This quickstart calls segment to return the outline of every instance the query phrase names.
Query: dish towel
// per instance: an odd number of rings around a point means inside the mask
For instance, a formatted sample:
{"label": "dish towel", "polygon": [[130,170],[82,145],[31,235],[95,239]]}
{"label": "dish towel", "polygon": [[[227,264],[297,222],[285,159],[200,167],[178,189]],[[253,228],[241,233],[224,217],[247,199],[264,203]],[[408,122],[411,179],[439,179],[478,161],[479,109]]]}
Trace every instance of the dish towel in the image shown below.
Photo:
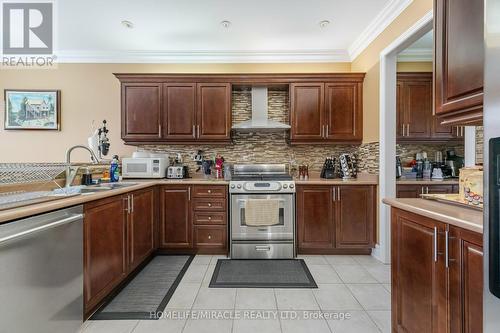
{"label": "dish towel", "polygon": [[279,199],[248,199],[245,206],[245,224],[248,226],[270,226],[279,224]]}

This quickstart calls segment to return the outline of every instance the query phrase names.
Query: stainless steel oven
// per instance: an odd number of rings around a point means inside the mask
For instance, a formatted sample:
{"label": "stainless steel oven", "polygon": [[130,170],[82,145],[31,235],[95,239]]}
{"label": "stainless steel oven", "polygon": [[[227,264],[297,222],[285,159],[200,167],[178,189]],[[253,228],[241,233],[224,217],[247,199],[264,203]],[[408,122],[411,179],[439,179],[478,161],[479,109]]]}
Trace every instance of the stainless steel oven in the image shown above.
{"label": "stainless steel oven", "polygon": [[295,257],[295,185],[287,170],[286,165],[234,165],[234,172],[230,186],[230,233],[231,247],[230,252],[231,258],[240,259],[282,259]]}

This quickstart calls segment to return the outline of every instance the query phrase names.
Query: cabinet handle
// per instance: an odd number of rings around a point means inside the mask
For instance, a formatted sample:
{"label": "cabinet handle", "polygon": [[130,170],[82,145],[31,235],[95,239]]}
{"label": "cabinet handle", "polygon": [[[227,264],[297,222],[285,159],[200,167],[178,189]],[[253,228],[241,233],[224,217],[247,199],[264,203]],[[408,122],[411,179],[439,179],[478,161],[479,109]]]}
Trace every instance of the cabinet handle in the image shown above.
{"label": "cabinet handle", "polygon": [[336,200],[336,191],[335,187],[332,187],[332,201],[335,202]]}
{"label": "cabinet handle", "polygon": [[329,125],[326,125],[325,136],[325,138],[328,138]]}
{"label": "cabinet handle", "polygon": [[127,212],[128,215],[130,212],[130,199],[128,195],[126,198],[124,196],[123,201],[127,201],[127,204],[125,209],[123,210]]}
{"label": "cabinet handle", "polygon": [[193,138],[196,138],[196,129],[195,131],[196,125],[193,125],[192,134]]}
{"label": "cabinet handle", "polygon": [[449,263],[453,261],[455,261],[455,259],[450,259],[449,254],[449,241],[450,239],[454,239],[456,237],[451,237],[449,236],[449,232],[447,229],[445,232],[445,267],[448,268],[449,268]]}
{"label": "cabinet handle", "polygon": [[429,194],[429,187],[426,187],[426,194]]}
{"label": "cabinet handle", "polygon": [[464,131],[465,129],[463,125],[461,128],[461,136],[464,137]]}
{"label": "cabinet handle", "polygon": [[338,187],[337,192],[337,200],[340,201],[341,199],[341,189],[342,188]]}
{"label": "cabinet handle", "polygon": [[406,135],[409,136],[410,136],[409,131],[410,133],[410,124],[407,124],[407,128]]}
{"label": "cabinet handle", "polygon": [[197,125],[197,136],[199,139],[200,135],[200,127],[201,126]]}
{"label": "cabinet handle", "polygon": [[158,126],[158,132],[159,130],[158,137],[161,138],[162,136],[162,126],[160,123]]}
{"label": "cabinet handle", "polygon": [[191,187],[188,187],[188,201],[191,201]]}
{"label": "cabinet handle", "polygon": [[434,262],[437,262],[438,260],[438,242],[437,235],[438,237],[437,228],[435,225],[434,230],[434,236],[433,234],[434,240]]}
{"label": "cabinet handle", "polygon": [[405,135],[405,126],[406,125],[402,124],[402,137],[406,136]]}
{"label": "cabinet handle", "polygon": [[131,198],[131,202],[130,206],[131,206],[130,212],[133,213],[134,213],[134,196],[132,193],[130,197]]}
{"label": "cabinet handle", "polygon": [[424,188],[422,185],[421,190],[421,194],[424,194]]}

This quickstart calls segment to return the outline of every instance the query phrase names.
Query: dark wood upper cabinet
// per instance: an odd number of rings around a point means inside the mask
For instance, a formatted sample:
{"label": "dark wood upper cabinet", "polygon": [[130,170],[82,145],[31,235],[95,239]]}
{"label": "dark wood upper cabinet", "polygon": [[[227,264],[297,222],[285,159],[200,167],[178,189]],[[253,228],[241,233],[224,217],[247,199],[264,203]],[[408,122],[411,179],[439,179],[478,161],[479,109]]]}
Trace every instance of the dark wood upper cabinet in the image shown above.
{"label": "dark wood upper cabinet", "polygon": [[121,98],[122,110],[122,139],[127,140],[145,141],[150,140],[157,140],[161,138],[161,84],[151,83],[124,83],[122,86],[122,94]]}
{"label": "dark wood upper cabinet", "polygon": [[297,208],[298,250],[300,252],[306,249],[311,249],[326,250],[334,248],[335,238],[334,234],[333,211],[333,191],[331,186],[301,186],[297,188]]}
{"label": "dark wood upper cabinet", "polygon": [[172,248],[176,249],[189,248],[193,247],[192,237],[191,216],[191,186],[187,185],[177,185],[175,186],[163,186],[161,189],[161,197],[160,201],[161,205],[161,210],[160,235],[161,233],[160,247],[165,248]]}
{"label": "dark wood upper cabinet", "polygon": [[290,89],[290,96],[291,109],[290,113],[291,131],[290,137],[292,141],[297,140],[324,140],[325,123],[324,100],[324,83],[301,83],[299,84],[291,84]]}
{"label": "dark wood upper cabinet", "polygon": [[362,82],[362,77],[361,80],[318,83],[319,82],[303,83],[291,83],[290,88],[291,103],[290,118],[291,128],[290,139],[291,144],[310,143],[316,143],[323,144],[335,142],[361,142],[363,137]]}
{"label": "dark wood upper cabinet", "polygon": [[375,186],[337,186],[338,196],[336,202],[336,248],[369,248],[374,247],[375,236],[376,204]]}
{"label": "dark wood upper cabinet", "polygon": [[443,123],[455,125],[470,125],[482,123],[483,88],[484,66],[484,0],[434,0],[434,17],[435,51],[434,57],[435,75],[435,112],[441,119]]}
{"label": "dark wood upper cabinet", "polygon": [[195,139],[196,131],[196,84],[188,83],[168,83],[163,85],[163,130],[162,137],[168,140],[191,140]]}
{"label": "dark wood upper cabinet", "polygon": [[131,194],[129,198],[131,201],[131,210],[129,216],[129,226],[128,230],[129,246],[129,271],[133,270],[149,256],[154,251],[154,220],[155,216],[154,199],[154,188],[148,188],[148,189],[136,191]]}
{"label": "dark wood upper cabinet", "polygon": [[[391,238],[392,256],[391,260],[392,268],[392,332],[416,333],[425,332],[431,333],[446,332],[446,313],[440,306],[442,299],[441,295],[446,289],[446,275],[444,267],[441,263],[443,256],[435,257],[444,251],[442,240],[436,238],[443,234],[445,230],[445,225],[430,219],[417,215],[393,209],[392,217]],[[437,250],[434,245],[438,244]]]}
{"label": "dark wood upper cabinet", "polygon": [[199,83],[197,86],[197,122],[196,135],[199,140],[219,140],[226,141],[230,140],[231,120],[231,85],[228,83]]}
{"label": "dark wood upper cabinet", "polygon": [[362,83],[326,83],[325,88],[326,97],[325,106],[327,127],[325,130],[327,139],[337,141],[353,141],[357,140],[361,141],[363,136],[362,103],[361,95],[362,87]]}
{"label": "dark wood upper cabinet", "polygon": [[463,136],[463,130],[454,126],[441,124],[441,119],[433,115],[432,77],[432,73],[426,72],[410,72],[406,73],[398,73],[397,80],[397,143],[427,142],[444,142],[452,140],[460,140]]}
{"label": "dark wood upper cabinet", "polygon": [[84,299],[86,312],[93,308],[100,303],[105,296],[123,280],[127,273],[127,256],[126,233],[127,219],[126,206],[126,196],[118,196],[90,203],[85,205],[84,230]]}

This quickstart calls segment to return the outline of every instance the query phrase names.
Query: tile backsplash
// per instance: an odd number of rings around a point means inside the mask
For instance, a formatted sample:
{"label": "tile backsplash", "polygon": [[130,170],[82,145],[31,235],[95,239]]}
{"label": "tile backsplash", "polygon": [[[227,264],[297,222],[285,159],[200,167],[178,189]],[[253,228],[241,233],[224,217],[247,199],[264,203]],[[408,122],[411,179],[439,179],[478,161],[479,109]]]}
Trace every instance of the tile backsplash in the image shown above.
{"label": "tile backsplash", "polygon": [[[343,153],[349,153],[358,155],[358,167],[360,172],[378,173],[379,144],[377,142],[358,145],[342,144],[320,145],[302,145],[292,146],[287,143],[288,133],[284,132],[267,133],[257,132],[251,133],[233,132],[233,144],[227,145],[154,145],[139,146],[139,150],[146,150],[166,153],[173,157],[178,153],[182,155],[184,163],[188,165],[191,172],[197,169],[196,163],[192,159],[198,150],[203,150],[205,157],[212,157],[217,153],[223,155],[227,163],[275,163],[308,164],[311,171],[320,171],[326,157]],[[269,89],[268,94],[268,111],[270,119],[281,122],[289,123],[289,90],[277,90]],[[251,90],[246,90],[232,92],[232,113],[233,125],[251,118]],[[433,160],[436,150],[445,150],[449,145],[398,145],[397,152],[405,158],[414,156],[416,152],[426,151]],[[463,155],[463,145],[453,145],[459,155]]]}

